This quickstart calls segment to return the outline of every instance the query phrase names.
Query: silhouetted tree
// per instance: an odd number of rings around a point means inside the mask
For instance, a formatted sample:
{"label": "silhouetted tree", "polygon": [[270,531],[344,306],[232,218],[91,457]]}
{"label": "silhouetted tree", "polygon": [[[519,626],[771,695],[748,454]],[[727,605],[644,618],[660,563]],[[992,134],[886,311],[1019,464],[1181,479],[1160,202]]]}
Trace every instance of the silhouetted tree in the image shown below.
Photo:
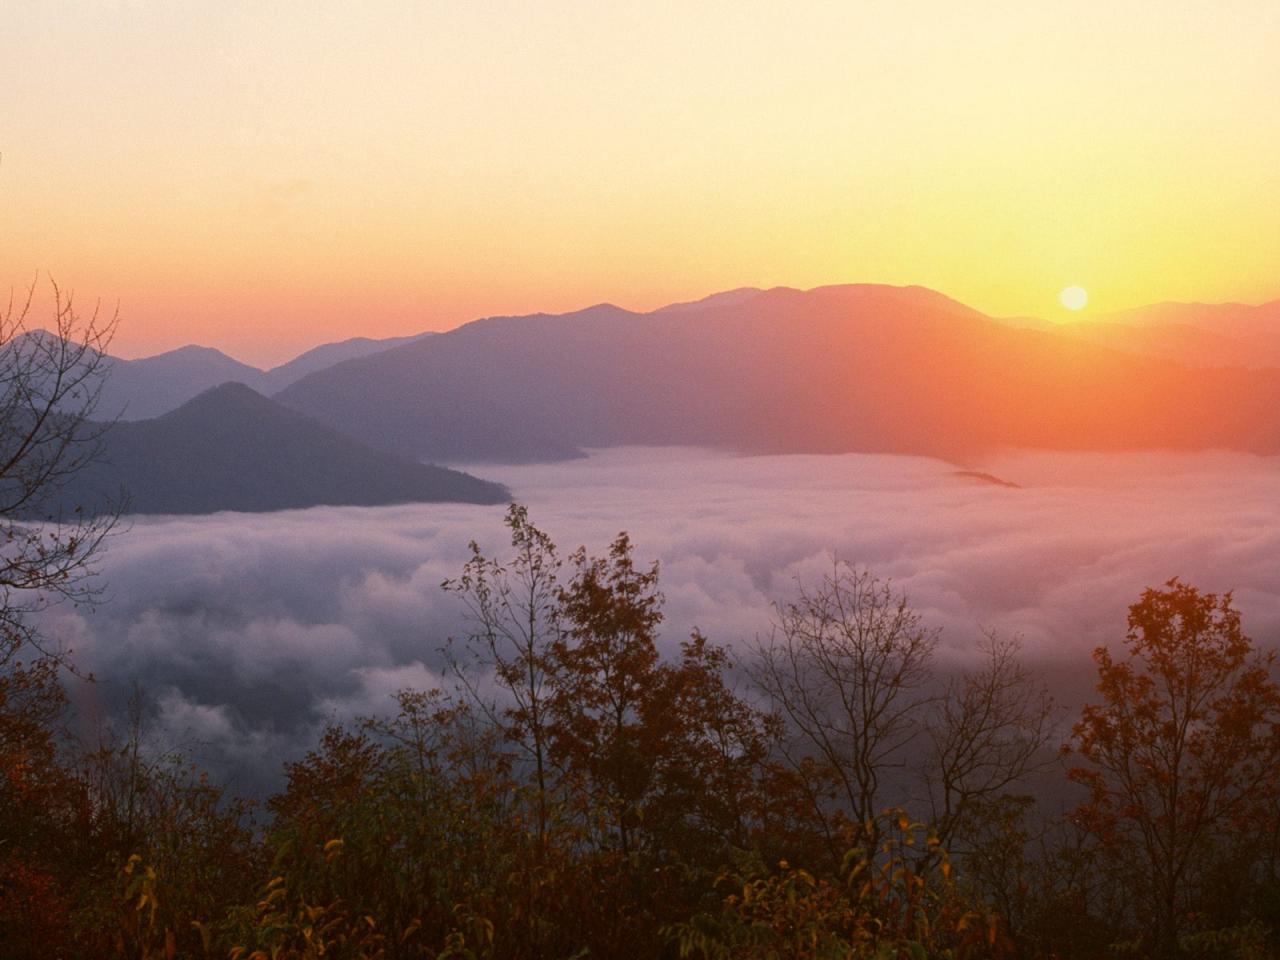
{"label": "silhouetted tree", "polygon": [[[701,960],[877,960],[881,958],[954,958],[958,960],[994,960],[1014,954],[1000,916],[953,881],[946,851],[925,825],[911,822],[902,811],[890,810],[879,816],[883,826],[871,832],[886,838],[876,846],[849,849],[837,869],[822,875],[784,861],[773,871],[756,868],[725,873],[720,883],[725,895],[718,908],[667,928],[680,957]],[[941,869],[927,869],[935,862]]]}
{"label": "silhouetted tree", "polygon": [[560,592],[561,619],[567,629],[552,647],[557,688],[550,704],[555,718],[553,747],[562,765],[576,777],[581,788],[604,800],[611,811],[611,830],[623,857],[633,852],[644,805],[654,783],[663,727],[650,708],[665,679],[656,644],[656,632],[662,618],[657,564],[642,570],[635,565],[629,538],[623,533],[612,544],[607,558],[592,558],[581,548],[571,557],[575,572],[571,583]]}
{"label": "silhouetted tree", "polygon": [[[559,573],[561,563],[553,540],[529,521],[526,507],[512,503],[505,518],[514,554],[507,562],[484,556],[475,540],[470,543],[471,556],[459,577],[444,581],[443,588],[463,600],[474,628],[461,651],[451,649],[450,664],[474,704],[502,728],[508,740],[519,748],[533,767],[539,834],[546,832],[553,775],[549,765],[548,703],[551,696],[551,650],[562,635]],[[497,699],[483,692],[488,681],[496,682],[500,695]]]}
{"label": "silhouetted tree", "polygon": [[868,572],[839,562],[814,590],[801,586],[797,600],[780,605],[774,631],[757,649],[752,675],[790,729],[781,752],[827,835],[828,846],[835,850],[845,827],[869,830],[874,845],[879,813],[887,804],[926,804],[932,813],[931,829],[943,844],[957,846],[957,853],[991,838],[990,824],[1003,821],[1029,777],[1053,761],[1053,706],[1044,684],[1019,662],[1017,641],[987,636],[981,666],[943,679],[934,661],[939,633],[925,626],[904,595]]}
{"label": "silhouetted tree", "polygon": [[69,941],[77,868],[93,859],[86,847],[87,796],[78,774],[63,761],[56,724],[66,701],[57,676],[66,654],[35,633],[30,615],[56,599],[85,600],[93,597],[93,561],[117,519],[111,513],[87,519],[58,507],[58,496],[65,482],[99,454],[102,427],[91,420],[106,365],[105,351],[116,322],[100,320],[97,310],[83,319],[55,284],[50,330],[35,329],[31,320],[35,283],[23,298],[0,309],[0,939],[8,956],[47,955]]}
{"label": "silhouetted tree", "polygon": [[1275,654],[1258,651],[1243,631],[1230,594],[1203,593],[1175,578],[1162,589],[1148,589],[1130,609],[1123,660],[1103,646],[1094,651],[1101,703],[1086,706],[1073,732],[1073,750],[1083,764],[1071,770],[1071,778],[1089,788],[1089,799],[1076,810],[1075,817],[1095,837],[1107,869],[1135,895],[1136,921],[1154,951],[1161,957],[1178,957],[1180,935],[1205,923],[1205,905],[1215,899],[1213,887],[1225,885],[1236,905],[1255,864],[1264,857],[1269,838],[1266,827],[1280,780],[1280,689],[1273,676]]}
{"label": "silhouetted tree", "polygon": [[1026,797],[1012,792],[1024,788],[1029,777],[1048,768],[1055,760],[1055,750],[1048,749],[1060,733],[1055,727],[1055,708],[1044,681],[1026,668],[1021,661],[1019,642],[988,634],[980,650],[985,659],[979,667],[949,678],[940,696],[930,705],[924,725],[928,745],[923,752],[918,769],[930,802],[932,828],[954,856],[967,850],[995,824],[1006,821],[1011,811],[1025,806]]}
{"label": "silhouetted tree", "polygon": [[[873,845],[878,812],[886,805],[882,790],[885,776],[904,765],[903,749],[921,732],[925,706],[932,700],[929,665],[938,640],[937,632],[925,627],[904,596],[867,572],[838,562],[814,590],[801,585],[797,599],[779,606],[775,630],[757,649],[752,676],[785,719],[793,735],[783,749],[788,763],[808,780],[826,781],[833,786],[841,802],[836,819],[847,818],[857,827],[872,831]],[[833,842],[839,831],[834,820],[827,827]],[[811,787],[816,799],[822,792],[821,785]]]}
{"label": "silhouetted tree", "polygon": [[71,299],[53,283],[53,312],[50,331],[33,328],[31,312],[35,283],[22,301],[11,300],[0,313],[0,665],[15,655],[24,643],[37,641],[27,615],[55,598],[88,599],[94,595],[90,574],[95,556],[118,519],[111,511],[88,518],[60,506],[59,495],[66,481],[100,454],[104,426],[91,421],[108,362],[105,352],[117,322],[100,318],[97,306],[87,318],[78,314]]}

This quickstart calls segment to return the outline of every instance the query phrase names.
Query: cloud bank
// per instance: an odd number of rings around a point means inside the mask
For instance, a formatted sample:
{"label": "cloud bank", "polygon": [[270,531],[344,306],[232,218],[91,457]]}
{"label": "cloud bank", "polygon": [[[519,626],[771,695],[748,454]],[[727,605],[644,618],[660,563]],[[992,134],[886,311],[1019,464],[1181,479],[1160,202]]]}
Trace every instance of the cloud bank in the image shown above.
{"label": "cloud bank", "polygon": [[[971,466],[1021,486],[1012,488],[957,474],[955,466],[931,459],[870,455],[741,457],[684,449],[600,451],[584,462],[483,470],[483,475],[505,482],[565,551],[582,543],[599,552],[619,530],[630,532],[640,558],[661,560],[666,619],[663,641],[673,646],[695,627],[740,650],[769,629],[772,602],[793,595],[797,578],[812,580],[829,568],[833,554],[893,579],[930,624],[942,629],[944,659],[960,663],[971,657],[984,628],[1022,636],[1029,657],[1070,697],[1068,674],[1084,677],[1092,647],[1123,638],[1125,610],[1143,588],[1178,575],[1208,590],[1234,590],[1251,636],[1270,644],[1280,636],[1280,460],[1226,454],[1117,456],[1011,453]],[[440,590],[440,581],[458,572],[471,539],[500,554],[505,544],[501,507],[417,505],[385,508],[320,508],[271,514],[137,519],[106,553],[101,572],[112,599],[94,610],[55,608],[42,625],[100,679],[74,693],[84,717],[117,712],[136,682],[149,698],[154,729],[252,790],[271,783],[282,762],[307,747],[324,721],[385,710],[395,689],[435,684],[446,638],[464,631],[459,604]]]}

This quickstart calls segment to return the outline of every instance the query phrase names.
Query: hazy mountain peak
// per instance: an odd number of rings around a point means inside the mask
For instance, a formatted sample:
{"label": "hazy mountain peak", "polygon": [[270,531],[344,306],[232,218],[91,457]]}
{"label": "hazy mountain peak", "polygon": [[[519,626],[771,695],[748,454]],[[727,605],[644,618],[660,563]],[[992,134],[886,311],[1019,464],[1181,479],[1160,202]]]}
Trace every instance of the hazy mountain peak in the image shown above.
{"label": "hazy mountain peak", "polygon": [[166,358],[181,358],[222,359],[246,366],[250,366],[239,361],[217,348],[196,344],[188,344],[161,353],[137,359],[142,360],[156,360]]}
{"label": "hazy mountain peak", "polygon": [[110,499],[120,490],[128,496],[130,513],[207,513],[225,510],[266,511],[326,505],[376,505],[413,502],[448,501],[497,504],[509,498],[504,487],[460,472],[425,464],[374,449],[296,411],[287,409],[239,382],[226,382],[207,390],[162,417],[114,424],[105,432],[105,456],[76,473],[57,506],[65,511],[77,506],[89,514],[111,508]]}
{"label": "hazy mountain peak", "polygon": [[[1229,448],[1275,452],[1280,440],[1273,422],[1280,378],[1255,379],[1220,370],[1214,376],[1037,330],[1014,329],[936,291],[916,285],[846,284],[808,289],[781,288],[708,299],[702,305],[635,314],[602,305],[567,315],[491,318],[400,348],[313,374],[280,394],[281,402],[383,448],[453,462],[548,460],[582,449],[620,445],[707,445],[763,452],[904,452],[946,456],[1017,445],[1063,449]],[[1231,411],[1231,416],[1205,418],[1208,409]],[[618,323],[581,322],[611,315]]]}
{"label": "hazy mountain peak", "polygon": [[[874,303],[892,303],[898,305],[912,305],[934,307],[943,307],[977,316],[984,316],[980,312],[958,300],[931,288],[920,285],[899,285],[879,283],[849,283],[818,286],[804,291],[796,291],[805,297],[816,298],[830,297],[853,302]],[[791,288],[776,288],[783,291]]]}
{"label": "hazy mountain peak", "polygon": [[588,307],[561,314],[541,314],[544,316],[585,321],[591,321],[610,320],[640,316],[641,315],[612,303],[602,302]]}
{"label": "hazy mountain peak", "polygon": [[345,361],[355,359],[391,349],[431,336],[432,331],[415,334],[381,339],[358,336],[335,342],[322,344],[306,351],[290,360],[267,371],[257,386],[267,394],[274,394],[307,375]]}
{"label": "hazy mountain peak", "polygon": [[1235,326],[1251,326],[1261,323],[1280,323],[1280,299],[1255,305],[1235,302],[1209,303],[1166,301],[1103,314],[1099,319],[1127,324],[1152,325],[1179,323],[1218,329]]}
{"label": "hazy mountain peak", "polygon": [[705,296],[697,300],[673,303],[657,309],[654,313],[672,313],[693,311],[716,307],[740,305],[765,292],[763,289],[755,287],[741,287]]}
{"label": "hazy mountain peak", "polygon": [[769,288],[741,287],[712,294],[697,300],[670,304],[654,311],[654,315],[731,310],[735,308],[748,308],[754,303],[764,300],[800,302],[818,300],[838,300],[852,305],[875,303],[934,305],[945,304],[952,308],[976,315],[975,311],[960,302],[927,287],[916,285],[896,285],[873,283],[847,283],[824,285],[807,289],[781,285]]}
{"label": "hazy mountain peak", "polygon": [[260,393],[240,381],[226,381],[202,392],[175,409],[163,415],[160,419],[172,420],[192,417],[208,411],[223,413],[274,414],[278,415],[286,412]]}

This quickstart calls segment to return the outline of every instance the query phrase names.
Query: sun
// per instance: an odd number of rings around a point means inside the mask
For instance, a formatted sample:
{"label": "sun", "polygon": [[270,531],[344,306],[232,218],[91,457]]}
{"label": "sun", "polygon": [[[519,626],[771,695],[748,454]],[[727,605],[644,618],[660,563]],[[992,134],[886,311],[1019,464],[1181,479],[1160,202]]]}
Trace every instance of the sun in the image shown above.
{"label": "sun", "polygon": [[1073,311],[1082,310],[1088,303],[1088,292],[1082,287],[1073,285],[1062,290],[1059,295],[1059,301],[1066,308]]}

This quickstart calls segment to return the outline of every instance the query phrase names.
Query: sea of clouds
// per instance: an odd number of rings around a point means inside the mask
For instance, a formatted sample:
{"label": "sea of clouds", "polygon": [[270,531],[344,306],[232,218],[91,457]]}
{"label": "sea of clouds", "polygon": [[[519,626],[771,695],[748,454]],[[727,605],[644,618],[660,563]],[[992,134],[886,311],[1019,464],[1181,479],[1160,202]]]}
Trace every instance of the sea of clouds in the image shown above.
{"label": "sea of clouds", "polygon": [[[903,589],[929,625],[941,629],[943,662],[971,662],[984,629],[1023,637],[1025,654],[1068,701],[1083,695],[1093,646],[1122,641],[1126,608],[1143,589],[1177,575],[1209,591],[1234,590],[1248,632],[1262,643],[1280,644],[1280,460],[1229,454],[1123,456],[1009,453],[972,466],[1020,486],[1016,488],[958,474],[956,466],[932,459],[869,455],[740,457],[691,449],[614,449],[561,465],[474,468],[475,473],[504,482],[566,553],[581,543],[599,553],[620,530],[630,532],[639,558],[660,560],[665,607],[664,642],[673,647],[696,626],[715,640],[744,652],[771,627],[771,605],[830,570],[833,555],[868,568]],[[308,748],[326,721],[386,711],[396,690],[437,684],[444,641],[467,630],[458,601],[441,590],[441,581],[458,573],[471,539],[500,556],[506,543],[502,507],[414,505],[169,518],[133,518],[102,559],[101,577],[110,599],[93,609],[54,608],[41,624],[97,681],[72,685],[82,727],[119,713],[133,690],[141,691],[152,735],[182,747],[236,787],[253,792],[274,783],[283,762]]]}

